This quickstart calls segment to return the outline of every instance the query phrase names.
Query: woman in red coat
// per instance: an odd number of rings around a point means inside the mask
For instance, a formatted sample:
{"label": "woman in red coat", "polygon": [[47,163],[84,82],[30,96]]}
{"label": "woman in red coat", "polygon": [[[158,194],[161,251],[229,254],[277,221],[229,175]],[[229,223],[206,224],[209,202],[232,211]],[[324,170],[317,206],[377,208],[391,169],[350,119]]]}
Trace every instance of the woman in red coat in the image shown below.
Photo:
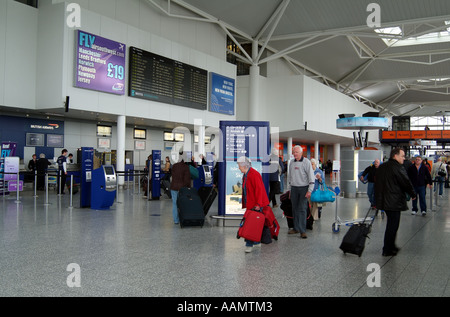
{"label": "woman in red coat", "polygon": [[[259,172],[252,168],[250,159],[246,157],[240,157],[237,162],[240,170],[243,174],[243,182],[242,207],[245,209],[252,209],[259,210],[264,207],[269,205],[269,201],[266,189],[263,182],[262,178]],[[260,247],[261,245],[258,241],[257,243],[250,241],[246,240],[246,248],[245,252],[249,253],[253,251],[254,247]]]}

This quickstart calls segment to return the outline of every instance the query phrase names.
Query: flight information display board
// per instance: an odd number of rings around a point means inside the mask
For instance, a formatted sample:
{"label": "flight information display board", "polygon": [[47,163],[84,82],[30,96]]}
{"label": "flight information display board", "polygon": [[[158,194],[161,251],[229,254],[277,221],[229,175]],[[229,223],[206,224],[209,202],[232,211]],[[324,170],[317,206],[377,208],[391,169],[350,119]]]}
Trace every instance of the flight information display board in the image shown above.
{"label": "flight information display board", "polygon": [[177,61],[134,47],[130,47],[129,96],[187,107],[203,110],[207,110],[208,75],[208,71]]}

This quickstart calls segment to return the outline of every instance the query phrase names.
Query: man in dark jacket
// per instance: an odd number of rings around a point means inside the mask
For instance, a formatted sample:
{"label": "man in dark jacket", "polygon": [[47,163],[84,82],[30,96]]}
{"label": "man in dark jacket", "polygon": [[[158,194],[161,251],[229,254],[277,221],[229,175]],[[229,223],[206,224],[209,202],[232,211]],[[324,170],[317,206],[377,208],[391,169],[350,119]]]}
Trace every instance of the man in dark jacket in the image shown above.
{"label": "man in dark jacket", "polygon": [[377,209],[381,210],[385,210],[387,217],[387,225],[384,239],[383,256],[395,256],[399,250],[395,244],[396,237],[400,222],[401,211],[408,210],[406,193],[414,200],[416,199],[416,194],[403,166],[405,156],[405,152],[401,149],[396,148],[392,151],[388,162],[381,165],[377,170],[375,182],[375,192],[377,205]]}
{"label": "man in dark jacket", "polygon": [[170,185],[171,191],[172,201],[173,205],[172,208],[174,223],[179,225],[179,220],[177,203],[178,193],[180,189],[185,187],[189,188],[191,183],[191,178],[189,168],[185,163],[184,159],[186,154],[180,153],[180,161],[172,166],[172,180]]}
{"label": "man in dark jacket", "polygon": [[[420,206],[423,217],[427,214],[426,194],[426,190],[427,186],[432,189],[432,179],[429,170],[426,165],[422,164],[422,159],[418,154],[415,158],[414,163],[407,169],[408,176],[419,198]],[[413,201],[412,212],[413,215],[416,215],[418,211],[417,200]]]}

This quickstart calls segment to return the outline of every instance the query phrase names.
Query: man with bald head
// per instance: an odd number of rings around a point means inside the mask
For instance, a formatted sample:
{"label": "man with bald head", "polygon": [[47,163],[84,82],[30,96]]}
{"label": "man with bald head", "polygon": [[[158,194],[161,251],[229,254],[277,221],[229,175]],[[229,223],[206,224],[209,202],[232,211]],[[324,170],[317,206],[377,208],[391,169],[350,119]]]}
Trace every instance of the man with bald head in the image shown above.
{"label": "man with bald head", "polygon": [[380,161],[381,160],[377,159],[373,162],[373,164],[367,167],[362,174],[360,178],[362,182],[367,174],[368,185],[367,189],[367,193],[371,207],[372,208],[376,208],[375,192],[374,187],[375,189],[375,174],[377,170],[380,165]]}
{"label": "man with bald head", "polygon": [[294,159],[289,162],[288,169],[288,175],[287,179],[288,189],[290,189],[290,198],[292,202],[292,209],[294,221],[294,228],[287,233],[291,234],[296,234],[300,233],[300,237],[303,239],[307,239],[306,230],[307,208],[309,199],[314,188],[315,182],[315,175],[310,161],[305,157],[303,157],[303,149],[299,146],[295,146],[293,149],[293,153]]}

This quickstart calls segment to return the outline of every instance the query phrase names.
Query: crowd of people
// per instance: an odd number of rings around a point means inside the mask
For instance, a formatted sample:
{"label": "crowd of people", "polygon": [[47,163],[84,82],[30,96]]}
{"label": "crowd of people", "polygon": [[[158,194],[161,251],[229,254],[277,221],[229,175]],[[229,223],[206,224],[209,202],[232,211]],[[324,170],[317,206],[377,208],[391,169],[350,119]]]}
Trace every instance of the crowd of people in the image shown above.
{"label": "crowd of people", "polygon": [[[420,212],[424,217],[427,213],[426,190],[434,185],[434,190],[442,198],[443,188],[448,186],[450,171],[450,164],[438,157],[432,167],[428,161],[417,155],[411,160],[405,158],[405,153],[403,149],[397,148],[392,151],[388,160],[382,163],[378,158],[359,175],[360,180],[368,183],[367,190],[370,206],[386,213],[387,220],[383,251],[383,255],[388,256],[396,255],[400,249],[395,245],[396,236],[400,223],[400,212],[408,210],[407,201],[412,199],[412,214],[416,216]],[[329,161],[324,165],[314,159],[309,159],[304,156],[302,147],[296,145],[293,149],[293,159],[283,163],[276,150],[272,151],[270,160],[271,170],[269,177],[270,189],[267,195],[261,174],[253,168],[251,160],[246,157],[242,157],[237,160],[237,164],[243,176],[242,183],[242,208],[249,210],[259,210],[271,204],[273,208],[278,207],[277,195],[285,192],[284,182],[286,176],[287,192],[292,205],[292,227],[288,231],[289,235],[299,234],[301,239],[307,239],[307,216],[311,216],[315,221],[321,217],[322,204],[310,201],[312,193],[319,189],[325,181],[325,175],[331,167]],[[170,184],[170,192],[173,204],[172,210],[174,223],[179,224],[177,200],[179,190],[184,187],[192,187],[192,177],[191,166],[196,168],[197,164],[193,159],[189,160],[184,154],[180,152],[179,161],[172,165],[169,157],[165,157],[162,167],[165,178]],[[38,172],[37,189],[43,188],[43,173],[50,164],[41,153],[39,161],[34,154],[28,165],[29,170]],[[67,160],[68,152],[64,149],[57,161],[58,169],[61,174],[61,183],[65,185],[65,177],[67,173]],[[256,247],[260,247],[260,242],[246,240],[246,252],[250,252]],[[146,160],[146,170],[151,178],[152,155]],[[218,173],[215,173],[214,186],[218,184]],[[60,194],[64,194],[64,186],[58,186]],[[206,160],[202,157],[202,163],[206,164]]]}
{"label": "crowd of people", "polygon": [[[369,203],[371,207],[385,212],[387,219],[382,256],[394,256],[399,252],[399,248],[395,244],[397,232],[399,228],[401,212],[408,210],[408,201],[412,198],[412,214],[416,215],[420,209],[422,215],[427,215],[426,194],[426,188],[432,188],[433,180],[435,185],[434,190],[439,190],[439,194],[442,198],[444,183],[448,183],[449,167],[441,158],[437,158],[432,168],[420,155],[415,156],[413,161],[405,159],[405,150],[398,148],[391,151],[390,158],[383,163],[377,159],[361,173],[361,180],[367,179]],[[238,165],[243,175],[243,208],[258,210],[272,201],[272,207],[277,207],[276,194],[284,192],[277,183],[283,183],[281,176],[286,173],[287,192],[292,205],[293,224],[287,233],[291,235],[300,234],[300,238],[307,239],[307,222],[308,210],[316,221],[320,216],[321,206],[317,203],[311,202],[311,194],[318,189],[325,182],[324,172],[318,167],[317,160],[304,157],[302,147],[296,145],[293,149],[294,158],[283,165],[274,152],[270,164],[279,164],[280,168],[273,172],[270,176],[270,189],[269,196],[263,189],[262,176],[251,167],[251,161],[244,157],[238,159]],[[258,242],[246,241],[246,252],[251,252],[252,248],[261,246]],[[248,181],[249,174],[252,180]]]}

